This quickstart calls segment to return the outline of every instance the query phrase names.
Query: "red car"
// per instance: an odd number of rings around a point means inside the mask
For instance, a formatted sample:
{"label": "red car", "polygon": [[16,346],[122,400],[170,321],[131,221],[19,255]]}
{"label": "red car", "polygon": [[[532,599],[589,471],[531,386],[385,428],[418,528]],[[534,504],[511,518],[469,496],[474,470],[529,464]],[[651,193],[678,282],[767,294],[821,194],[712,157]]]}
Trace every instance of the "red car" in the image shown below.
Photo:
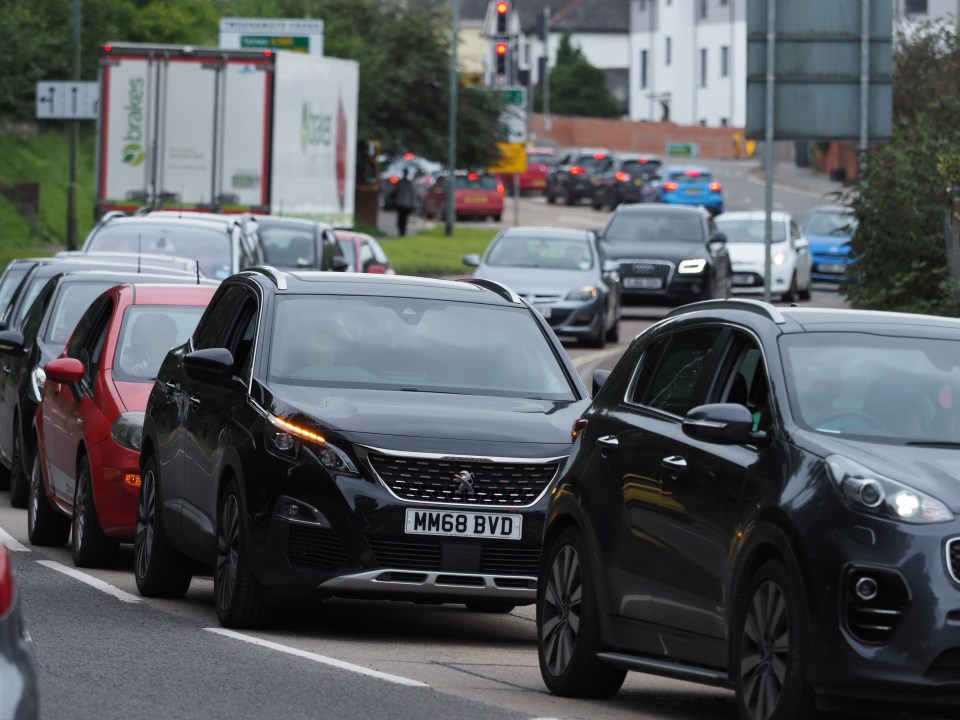
{"label": "red car", "polygon": [[[454,176],[454,212],[458,220],[469,218],[483,219],[488,217],[500,222],[504,205],[504,186],[491,174],[457,171]],[[448,175],[439,176],[427,193],[424,202],[424,215],[428,218],[444,218],[446,211]]]}
{"label": "red car", "polygon": [[33,543],[62,546],[73,531],[73,560],[77,566],[105,566],[113,563],[120,542],[133,542],[139,486],[139,450],[144,412],[159,368],[168,350],[187,341],[217,287],[206,285],[120,284],[103,293],[86,309],[61,356],[45,365],[46,378],[42,400],[34,417],[38,448],[32,469],[29,510],[35,514]]}
{"label": "red car", "polygon": [[[550,167],[556,162],[556,151],[552,148],[534,148],[527,149],[527,170],[519,175],[519,186],[520,194],[544,194]],[[499,176],[508,193],[512,195],[514,175],[504,174]]]}
{"label": "red car", "polygon": [[367,234],[353,231],[336,229],[334,233],[344,257],[348,264],[347,271],[352,272],[387,274],[394,274],[394,270],[391,265],[387,256],[375,238]]}

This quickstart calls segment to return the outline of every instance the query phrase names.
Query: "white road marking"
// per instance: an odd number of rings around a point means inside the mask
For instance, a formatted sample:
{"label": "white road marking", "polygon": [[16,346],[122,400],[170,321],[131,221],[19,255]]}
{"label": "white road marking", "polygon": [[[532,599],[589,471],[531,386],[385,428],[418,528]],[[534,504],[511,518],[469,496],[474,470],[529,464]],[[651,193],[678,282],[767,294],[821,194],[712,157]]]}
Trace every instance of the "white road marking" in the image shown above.
{"label": "white road marking", "polygon": [[265,640],[226,629],[225,628],[205,628],[206,631],[246,642],[320,663],[348,671],[373,677],[397,684],[410,686],[430,688],[427,684],[414,680],[370,669],[343,661]]}
{"label": "white road marking", "polygon": [[73,568],[68,567],[56,562],[47,560],[36,561],[44,566],[64,574],[127,603],[141,603],[141,598],[121,590],[99,579]]}
{"label": "white road marking", "polygon": [[30,552],[30,548],[26,547],[5,531],[0,526],[0,543],[6,546],[11,552]]}

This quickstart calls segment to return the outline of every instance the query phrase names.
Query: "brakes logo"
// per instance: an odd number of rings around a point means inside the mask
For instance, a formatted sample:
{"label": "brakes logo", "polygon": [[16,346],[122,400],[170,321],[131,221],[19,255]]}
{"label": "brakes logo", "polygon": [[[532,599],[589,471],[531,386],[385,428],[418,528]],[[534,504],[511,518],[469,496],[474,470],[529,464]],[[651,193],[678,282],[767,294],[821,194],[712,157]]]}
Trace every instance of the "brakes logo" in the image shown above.
{"label": "brakes logo", "polygon": [[140,166],[144,161],[143,138],[144,116],[144,80],[140,78],[134,78],[129,81],[127,104],[123,107],[127,115],[126,131],[122,139],[124,143],[122,150],[122,162],[132,167]]}
{"label": "brakes logo", "polygon": [[332,145],[333,123],[332,115],[325,115],[318,112],[314,113],[306,101],[302,105],[300,134],[301,150],[305,155],[309,147],[318,146],[328,146]]}

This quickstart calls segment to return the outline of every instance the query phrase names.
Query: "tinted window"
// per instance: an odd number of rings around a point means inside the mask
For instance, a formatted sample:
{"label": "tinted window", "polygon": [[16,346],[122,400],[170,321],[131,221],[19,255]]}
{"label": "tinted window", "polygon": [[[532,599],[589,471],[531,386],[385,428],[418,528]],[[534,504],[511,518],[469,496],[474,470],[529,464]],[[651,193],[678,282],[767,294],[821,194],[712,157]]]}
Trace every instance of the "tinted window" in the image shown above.
{"label": "tinted window", "polygon": [[122,225],[108,225],[94,234],[84,250],[129,252],[179,256],[195,259],[199,262],[201,271],[205,276],[213,278],[224,278],[232,273],[232,253],[230,235],[221,229],[192,227],[184,225],[159,226],[146,223],[141,224],[127,223]]}
{"label": "tinted window", "polygon": [[622,163],[621,167],[622,171],[626,172],[635,178],[655,175],[659,169],[660,163],[656,161],[650,161],[642,162],[638,160],[629,160]]}
{"label": "tinted window", "polygon": [[499,266],[530,267],[572,270],[587,270],[593,267],[593,260],[587,240],[528,237],[518,237],[507,234],[500,237],[491,249],[486,261],[488,265]]}
{"label": "tinted window", "polygon": [[293,268],[318,267],[317,262],[316,243],[313,236],[313,228],[270,227],[261,225],[259,231],[262,243],[266,263],[276,267],[285,268]]}
{"label": "tinted window", "polygon": [[232,320],[245,296],[243,288],[233,285],[218,293],[208,307],[193,336],[193,349],[204,349],[224,346],[227,331]]}
{"label": "tinted window", "polygon": [[556,160],[556,155],[532,152],[527,154],[527,160],[528,164],[541,164],[552,165]]}
{"label": "tinted window", "polygon": [[9,267],[0,281],[0,309],[5,309],[9,304],[18,286],[32,266],[24,263],[19,263]]}
{"label": "tinted window", "polygon": [[80,282],[63,284],[49,311],[50,319],[48,323],[44,339],[55,349],[55,354],[59,355],[75,328],[79,319],[97,296],[117,283],[113,281],[97,281],[95,282]]}
{"label": "tinted window", "polygon": [[673,170],[668,173],[669,179],[680,182],[699,183],[706,183],[712,181],[712,176],[710,172],[697,170]]}
{"label": "tinted window", "polygon": [[456,176],[455,181],[455,188],[470,190],[476,189],[489,190],[497,190],[497,183],[494,177],[489,175],[478,175],[476,176]]}
{"label": "tinted window", "polygon": [[12,327],[19,327],[23,321],[44,285],[50,278],[39,278],[34,276],[26,281],[28,285],[20,290],[25,295],[20,305]]}
{"label": "tinted window", "polygon": [[588,173],[592,173],[601,171],[610,164],[610,160],[607,155],[598,153],[596,157],[594,154],[579,156],[576,160],[576,164],[584,168]]}
{"label": "tinted window", "polygon": [[269,376],[272,382],[311,386],[329,386],[554,400],[573,400],[572,388],[549,342],[527,308],[499,307],[473,303],[421,299],[317,295],[281,298],[276,305],[269,358]]}
{"label": "tinted window", "polygon": [[719,328],[698,329],[679,332],[670,337],[657,365],[650,369],[651,373],[642,384],[645,389],[642,402],[646,405],[663,411],[682,416],[693,406],[696,388],[707,356],[720,332]]}
{"label": "tinted window", "polygon": [[704,238],[703,221],[696,212],[683,212],[650,210],[641,212],[624,212],[614,213],[604,232],[604,241],[611,243],[646,241],[671,242],[703,242]]}
{"label": "tinted window", "polygon": [[204,310],[203,306],[177,306],[133,305],[126,309],[122,322],[113,367],[115,376],[118,380],[137,382],[153,382],[163,360],[170,349],[184,343],[194,330]]}
{"label": "tinted window", "polygon": [[[728,242],[765,243],[765,219],[731,219],[717,218],[716,223],[718,230],[725,234]],[[772,225],[772,242],[777,243],[786,241],[785,227],[782,222],[774,221]]]}
{"label": "tinted window", "polygon": [[354,272],[356,263],[354,244],[351,240],[338,239],[337,241],[343,254],[344,259],[348,262],[347,272]]}

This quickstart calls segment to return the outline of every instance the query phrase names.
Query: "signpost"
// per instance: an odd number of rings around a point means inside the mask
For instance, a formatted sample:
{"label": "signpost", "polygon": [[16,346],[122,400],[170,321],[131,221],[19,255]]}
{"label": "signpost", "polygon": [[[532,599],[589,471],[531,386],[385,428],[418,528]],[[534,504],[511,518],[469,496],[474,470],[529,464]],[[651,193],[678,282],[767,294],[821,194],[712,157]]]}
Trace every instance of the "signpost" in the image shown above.
{"label": "signpost", "polygon": [[504,142],[498,142],[501,159],[499,166],[510,167],[496,172],[513,173],[514,221],[515,226],[519,224],[519,174],[526,171],[526,155],[525,144],[527,140],[527,88],[523,86],[503,86],[496,88],[504,95],[505,107],[499,118],[501,133]]}
{"label": "signpost", "polygon": [[220,18],[219,43],[220,47],[230,49],[262,49],[295,51],[318,56],[323,56],[324,21],[319,19],[226,18]]}
{"label": "signpost", "polygon": [[99,84],[95,82],[40,81],[36,82],[36,119],[97,119],[99,104]]}
{"label": "signpost", "polygon": [[500,153],[499,161],[488,168],[489,173],[502,174],[520,174],[526,172],[527,166],[527,157],[526,146],[522,143],[513,143],[497,142],[497,146]]}

